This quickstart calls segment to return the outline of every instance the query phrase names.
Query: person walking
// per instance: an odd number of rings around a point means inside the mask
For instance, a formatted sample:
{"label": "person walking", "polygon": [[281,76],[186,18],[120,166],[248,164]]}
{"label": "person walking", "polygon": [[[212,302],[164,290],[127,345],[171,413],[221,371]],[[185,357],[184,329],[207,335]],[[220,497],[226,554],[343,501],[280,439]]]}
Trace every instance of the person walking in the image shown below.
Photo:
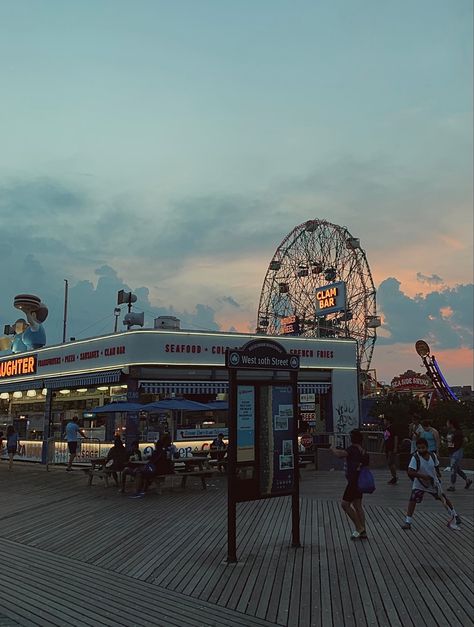
{"label": "person walking", "polygon": [[350,432],[351,445],[345,450],[336,448],[331,446],[330,450],[336,457],[345,459],[346,465],[346,477],[348,482],[342,498],[341,506],[346,514],[354,524],[355,528],[351,535],[351,539],[367,539],[365,519],[365,515],[362,503],[363,494],[359,488],[358,483],[360,468],[369,464],[369,457],[362,446],[363,436],[359,429],[355,429]]}
{"label": "person walking", "polygon": [[383,434],[384,442],[384,448],[388,467],[391,474],[391,478],[388,482],[389,485],[394,485],[398,482],[396,463],[396,454],[398,446],[398,437],[395,432],[395,430],[390,419],[384,417],[384,430]]}
{"label": "person walking", "polygon": [[87,437],[83,430],[81,430],[78,424],[78,417],[74,415],[72,421],[68,422],[66,426],[66,438],[68,446],[69,456],[69,461],[67,466],[66,471],[72,471],[72,464],[77,454],[77,450],[79,435],[85,438]]}
{"label": "person walking", "polygon": [[447,424],[448,432],[447,437],[448,449],[450,457],[451,477],[451,484],[447,490],[454,493],[457,476],[458,474],[465,482],[465,489],[469,489],[473,482],[466,475],[462,469],[460,464],[463,457],[463,443],[464,437],[458,422],[453,419],[448,419]]}
{"label": "person walking", "polygon": [[428,444],[428,449],[429,453],[433,453],[438,454],[440,449],[440,437],[439,433],[436,429],[432,427],[429,420],[425,418],[422,422],[423,431],[420,436],[422,438],[426,440]]}
{"label": "person walking", "polygon": [[19,441],[19,437],[12,424],[7,427],[6,438],[7,436],[7,450],[9,459],[9,463],[8,470],[10,471],[12,470],[13,462],[14,455],[17,453]]}
{"label": "person walking", "polygon": [[423,428],[421,424],[420,414],[415,412],[412,417],[411,422],[409,426],[409,432],[410,444],[411,448],[410,453],[413,455],[416,451],[416,442],[423,432]]}
{"label": "person walking", "polygon": [[410,461],[407,472],[409,478],[413,480],[411,496],[408,504],[405,522],[401,528],[405,530],[410,530],[412,525],[414,512],[417,504],[421,503],[426,493],[431,494],[436,500],[440,500],[448,512],[450,517],[447,526],[452,529],[457,529],[461,522],[460,518],[457,514],[452,503],[443,492],[440,479],[439,461],[435,453],[429,452],[427,439],[419,438],[416,443],[416,451]]}

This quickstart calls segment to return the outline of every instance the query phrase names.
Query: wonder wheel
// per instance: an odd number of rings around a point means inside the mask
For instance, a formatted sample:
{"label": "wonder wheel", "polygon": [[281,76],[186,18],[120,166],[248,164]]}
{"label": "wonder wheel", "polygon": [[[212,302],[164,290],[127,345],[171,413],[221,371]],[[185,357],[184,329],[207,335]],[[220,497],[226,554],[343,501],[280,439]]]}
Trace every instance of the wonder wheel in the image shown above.
{"label": "wonder wheel", "polygon": [[346,227],[339,226],[324,220],[309,220],[294,228],[282,241],[269,264],[263,284],[258,311],[258,325],[257,332],[272,335],[297,335],[334,338],[353,338],[357,340],[359,369],[365,371],[369,369],[380,319],[376,312],[376,291],[366,255],[358,238],[352,236]]}

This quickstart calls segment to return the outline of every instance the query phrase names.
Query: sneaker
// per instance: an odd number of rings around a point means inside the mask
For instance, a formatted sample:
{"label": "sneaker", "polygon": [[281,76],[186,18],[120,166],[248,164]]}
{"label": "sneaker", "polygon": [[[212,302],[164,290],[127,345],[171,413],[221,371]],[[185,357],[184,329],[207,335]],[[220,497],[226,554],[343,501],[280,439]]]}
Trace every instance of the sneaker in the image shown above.
{"label": "sneaker", "polygon": [[455,517],[456,526],[457,524],[458,526],[462,524],[461,516],[457,515]]}
{"label": "sneaker", "polygon": [[364,530],[359,533],[359,538],[362,539],[368,539],[367,533],[366,530]]}
{"label": "sneaker", "polygon": [[448,487],[447,490],[447,491],[451,492],[455,492],[455,486],[452,485]]}
{"label": "sneaker", "polygon": [[459,528],[457,524],[456,523],[456,517],[454,516],[448,521],[447,526],[447,527],[453,530],[458,530]]}
{"label": "sneaker", "polygon": [[405,522],[402,526],[401,528],[404,530],[410,530],[411,528],[411,523]]}
{"label": "sneaker", "polygon": [[359,532],[355,531],[353,531],[351,535],[351,540],[354,540],[359,539],[360,536]]}
{"label": "sneaker", "polygon": [[469,489],[473,482],[474,481],[470,479],[466,481],[465,489]]}
{"label": "sneaker", "polygon": [[131,495],[127,498],[133,499],[137,499],[142,498],[145,496],[145,493],[143,492],[139,493],[133,495]]}
{"label": "sneaker", "polygon": [[388,485],[393,485],[397,484],[398,480],[399,479],[395,477],[391,479],[388,483]]}
{"label": "sneaker", "polygon": [[67,472],[71,472],[72,470],[72,468],[67,467],[66,470]]}

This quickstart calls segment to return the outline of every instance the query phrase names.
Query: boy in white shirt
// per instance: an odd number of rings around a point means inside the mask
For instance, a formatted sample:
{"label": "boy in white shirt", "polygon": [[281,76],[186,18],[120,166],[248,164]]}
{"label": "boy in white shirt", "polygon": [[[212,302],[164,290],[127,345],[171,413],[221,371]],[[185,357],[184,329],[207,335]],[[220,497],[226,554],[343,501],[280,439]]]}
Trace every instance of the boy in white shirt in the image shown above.
{"label": "boy in white shirt", "polygon": [[441,501],[446,508],[450,516],[448,523],[448,527],[452,529],[457,529],[461,521],[454,508],[452,503],[443,493],[440,481],[439,461],[437,457],[434,453],[429,453],[427,441],[423,438],[419,438],[416,442],[416,451],[412,457],[407,470],[409,478],[413,480],[412,491],[408,505],[406,519],[402,529],[408,530],[411,529],[412,517],[417,504],[422,502],[425,493],[429,493],[436,499]]}

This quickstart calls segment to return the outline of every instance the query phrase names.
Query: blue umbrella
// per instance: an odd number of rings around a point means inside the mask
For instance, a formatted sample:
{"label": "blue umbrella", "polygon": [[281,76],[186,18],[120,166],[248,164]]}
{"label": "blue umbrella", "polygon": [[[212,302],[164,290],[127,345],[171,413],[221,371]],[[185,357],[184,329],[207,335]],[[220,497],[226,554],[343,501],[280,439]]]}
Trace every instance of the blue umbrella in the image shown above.
{"label": "blue umbrella", "polygon": [[212,401],[206,404],[210,411],[211,410],[220,410],[225,411],[229,409],[229,405],[228,401]]}
{"label": "blue umbrella", "polygon": [[133,412],[140,411],[144,409],[144,405],[139,404],[135,403],[123,402],[116,402],[94,408],[95,409],[90,410],[91,413],[110,413],[129,412]]}
{"label": "blue umbrella", "polygon": [[190,411],[209,411],[208,405],[185,399],[167,399],[165,400],[157,401],[140,407],[146,411],[155,411],[153,410],[162,411],[167,410]]}

